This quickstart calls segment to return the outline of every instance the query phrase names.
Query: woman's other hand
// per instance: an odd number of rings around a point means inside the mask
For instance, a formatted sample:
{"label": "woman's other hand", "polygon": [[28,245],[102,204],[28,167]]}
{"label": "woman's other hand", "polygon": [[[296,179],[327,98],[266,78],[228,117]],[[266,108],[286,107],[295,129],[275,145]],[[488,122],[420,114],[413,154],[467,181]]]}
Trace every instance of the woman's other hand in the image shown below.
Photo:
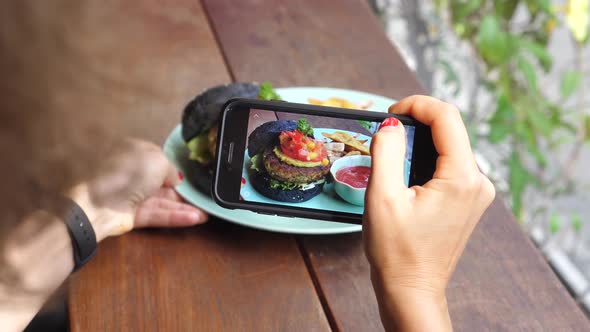
{"label": "woman's other hand", "polygon": [[159,147],[151,143],[134,139],[126,139],[113,149],[112,153],[104,158],[96,177],[73,188],[68,194],[72,198],[84,209],[92,223],[99,241],[108,236],[120,235],[134,228],[149,227],[181,227],[204,223],[208,217],[206,213],[199,209],[187,203],[172,189],[182,180],[182,176],[167,159]]}

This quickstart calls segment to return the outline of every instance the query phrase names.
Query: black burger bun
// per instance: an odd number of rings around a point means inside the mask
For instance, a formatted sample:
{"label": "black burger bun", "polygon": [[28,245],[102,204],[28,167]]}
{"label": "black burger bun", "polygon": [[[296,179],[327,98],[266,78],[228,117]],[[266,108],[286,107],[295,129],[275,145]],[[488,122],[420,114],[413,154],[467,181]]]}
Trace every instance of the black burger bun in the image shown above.
{"label": "black burger bun", "polygon": [[229,99],[236,98],[255,98],[258,96],[260,85],[255,83],[235,83],[231,84],[216,86],[206,90],[202,93],[198,95],[184,108],[182,118],[182,136],[185,142],[188,142],[195,137],[203,133],[217,124],[223,106]]}
{"label": "black burger bun", "polygon": [[[235,83],[227,85],[217,86],[206,90],[202,93],[198,95],[184,108],[182,116],[182,138],[187,143],[196,137],[207,132],[212,128],[216,126],[219,119],[224,104],[231,98],[255,98],[258,96],[260,85],[253,83]],[[213,174],[212,163],[206,164],[201,164],[194,160],[187,159],[188,163],[185,176],[198,190],[207,195],[211,194],[211,181]]]}
{"label": "black burger bun", "polygon": [[284,131],[293,131],[297,128],[297,124],[295,121],[287,120],[279,120],[277,121],[272,121],[262,124],[252,131],[248,138],[248,156],[251,158],[257,154],[262,153],[266,148],[275,146],[279,144],[279,135]]}
{"label": "black burger bun", "polygon": [[260,173],[256,172],[252,172],[249,177],[250,183],[257,192],[273,200],[291,203],[298,203],[307,201],[321,193],[323,188],[323,184],[317,184],[312,188],[304,190],[296,189],[292,190],[276,189],[271,188],[269,183],[271,179],[267,172]]}

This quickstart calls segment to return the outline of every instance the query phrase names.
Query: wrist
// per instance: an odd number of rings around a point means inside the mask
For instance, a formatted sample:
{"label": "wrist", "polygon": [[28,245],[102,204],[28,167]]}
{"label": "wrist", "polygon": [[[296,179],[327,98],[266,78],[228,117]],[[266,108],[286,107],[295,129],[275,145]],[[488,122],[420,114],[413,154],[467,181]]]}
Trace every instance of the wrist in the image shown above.
{"label": "wrist", "polygon": [[93,203],[87,183],[81,183],[72,188],[64,193],[65,196],[71,199],[80,206],[88,218],[92,226],[95,233],[97,242],[99,242],[105,238],[114,235],[116,226],[113,224],[114,218],[108,209],[99,207]]}
{"label": "wrist", "polygon": [[397,280],[372,269],[371,272],[371,278],[375,291],[379,306],[381,318],[384,326],[386,330],[415,331],[451,331],[452,329],[444,288],[426,286],[418,280]]}

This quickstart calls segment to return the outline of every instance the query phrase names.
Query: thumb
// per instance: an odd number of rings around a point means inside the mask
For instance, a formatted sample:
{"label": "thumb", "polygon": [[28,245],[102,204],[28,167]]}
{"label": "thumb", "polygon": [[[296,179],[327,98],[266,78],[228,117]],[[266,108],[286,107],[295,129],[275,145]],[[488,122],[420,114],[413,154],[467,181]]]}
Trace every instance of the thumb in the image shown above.
{"label": "thumb", "polygon": [[373,136],[371,144],[372,168],[369,183],[369,187],[373,190],[377,189],[377,192],[391,192],[395,195],[406,190],[404,170],[406,147],[406,138],[404,126],[397,118],[392,117],[383,121],[377,133]]}

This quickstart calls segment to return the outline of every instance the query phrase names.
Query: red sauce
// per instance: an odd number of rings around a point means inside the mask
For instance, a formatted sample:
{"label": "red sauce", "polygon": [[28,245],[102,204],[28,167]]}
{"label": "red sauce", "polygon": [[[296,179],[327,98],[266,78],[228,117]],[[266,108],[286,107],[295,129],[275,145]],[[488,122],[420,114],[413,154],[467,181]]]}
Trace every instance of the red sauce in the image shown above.
{"label": "red sauce", "polygon": [[301,161],[310,161],[315,162],[322,161],[327,157],[327,153],[322,143],[304,135],[296,130],[291,132],[287,131],[282,132],[279,137],[280,145],[282,152],[289,157]]}
{"label": "red sauce", "polygon": [[336,172],[336,179],[341,182],[348,184],[355,188],[366,188],[368,183],[369,177],[371,172],[371,168],[366,166],[353,166],[349,167],[345,167],[341,169]]}

